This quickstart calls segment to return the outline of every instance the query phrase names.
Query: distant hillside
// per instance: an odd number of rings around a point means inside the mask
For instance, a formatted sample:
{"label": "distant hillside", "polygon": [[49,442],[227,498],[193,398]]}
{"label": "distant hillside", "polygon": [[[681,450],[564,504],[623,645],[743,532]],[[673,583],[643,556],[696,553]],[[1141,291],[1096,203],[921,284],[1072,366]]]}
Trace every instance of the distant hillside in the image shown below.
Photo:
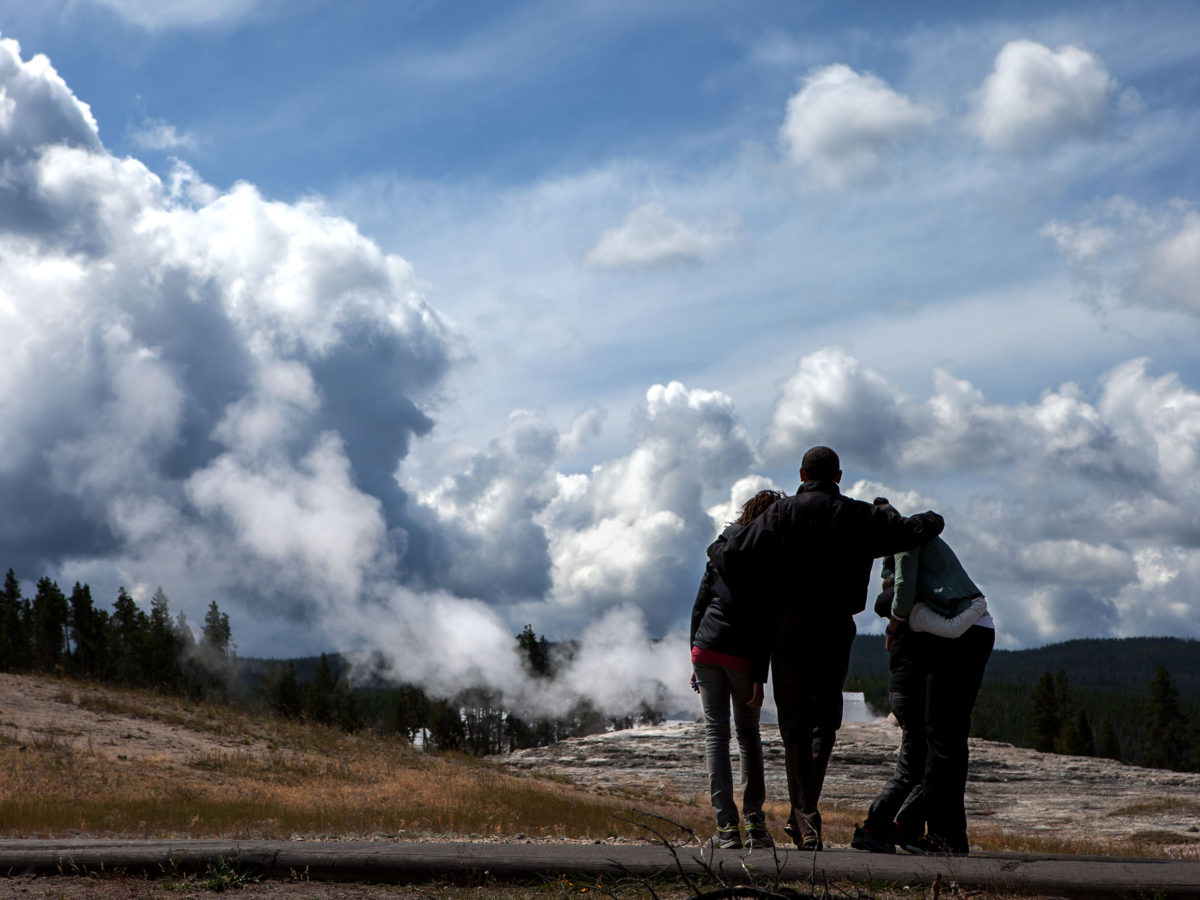
{"label": "distant hillside", "polygon": [[[1066,671],[1073,690],[1144,695],[1159,666],[1165,666],[1184,703],[1200,704],[1200,641],[1192,639],[1135,637],[1119,639],[1081,639],[1022,650],[995,650],[989,661],[984,681],[1033,686],[1044,672]],[[861,635],[856,638],[851,657],[850,679],[888,676],[888,660],[881,635]]]}

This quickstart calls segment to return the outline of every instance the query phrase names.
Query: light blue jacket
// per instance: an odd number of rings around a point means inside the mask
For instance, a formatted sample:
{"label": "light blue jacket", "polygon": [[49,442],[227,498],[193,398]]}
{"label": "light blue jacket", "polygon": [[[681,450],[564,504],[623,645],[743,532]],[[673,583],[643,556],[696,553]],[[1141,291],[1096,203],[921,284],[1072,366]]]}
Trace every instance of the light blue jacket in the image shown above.
{"label": "light blue jacket", "polygon": [[982,595],[948,544],[938,536],[913,550],[895,553],[895,582],[891,613],[898,618],[907,618],[915,602],[922,602],[941,615],[952,617],[965,610],[972,600]]}

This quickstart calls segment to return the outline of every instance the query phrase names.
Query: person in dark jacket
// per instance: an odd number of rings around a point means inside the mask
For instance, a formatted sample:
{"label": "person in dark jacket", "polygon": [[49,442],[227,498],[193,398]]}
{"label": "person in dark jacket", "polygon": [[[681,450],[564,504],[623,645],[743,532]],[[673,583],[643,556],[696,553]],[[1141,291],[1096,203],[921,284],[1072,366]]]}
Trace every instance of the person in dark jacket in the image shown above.
{"label": "person in dark jacket", "polygon": [[864,609],[873,559],[922,544],[941,532],[944,522],[934,511],[905,518],[895,511],[843,496],[838,489],[842,474],[837,453],[820,445],[805,452],[800,469],[802,483],[796,495],[778,501],[743,530],[709,548],[709,558],[735,595],[753,596],[768,605],[772,636],[770,665],[783,745],[791,811],[785,830],[801,849],[818,850],[823,847],[819,799],[827,767],[842,717],[842,692],[855,631],[853,616]]}
{"label": "person in dark jacket", "polygon": [[[761,632],[762,606],[747,598],[734,595],[709,561],[693,607],[690,632],[693,669],[692,687],[700,694],[705,722],[706,741],[705,746],[711,801],[718,828],[713,843],[717,849],[735,849],[743,846],[734,796],[730,755],[730,702],[741,757],[742,807],[746,828],[746,846],[753,848],[774,846],[764,816],[765,786],[759,719],[769,662],[769,650]],[[785,495],[778,491],[762,490],[744,504],[736,521],[728,526],[715,543],[728,540]]]}

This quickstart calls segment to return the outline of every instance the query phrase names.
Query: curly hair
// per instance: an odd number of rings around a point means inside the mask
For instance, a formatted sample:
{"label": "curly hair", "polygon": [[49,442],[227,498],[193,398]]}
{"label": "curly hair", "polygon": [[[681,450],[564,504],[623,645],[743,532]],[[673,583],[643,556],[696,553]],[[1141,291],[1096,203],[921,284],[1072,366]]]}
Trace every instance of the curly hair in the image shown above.
{"label": "curly hair", "polygon": [[738,517],[735,521],[737,525],[746,526],[765,511],[778,500],[786,496],[783,492],[775,490],[761,490],[743,504]]}

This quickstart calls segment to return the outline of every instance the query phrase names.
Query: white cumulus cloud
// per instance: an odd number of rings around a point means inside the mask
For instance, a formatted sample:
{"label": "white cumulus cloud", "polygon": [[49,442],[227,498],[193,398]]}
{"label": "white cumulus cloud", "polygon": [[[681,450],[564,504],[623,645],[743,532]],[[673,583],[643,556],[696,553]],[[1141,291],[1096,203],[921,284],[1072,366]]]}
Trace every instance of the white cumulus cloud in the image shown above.
{"label": "white cumulus cloud", "polygon": [[1101,131],[1110,113],[1108,105],[1117,85],[1100,60],[1082,48],[1066,45],[1056,51],[1034,41],[1018,40],[1006,44],[996,57],[993,69],[976,95],[970,126],[988,148],[1004,151],[1026,149],[1056,138],[1095,135]]}
{"label": "white cumulus cloud", "polygon": [[885,81],[870,73],[859,73],[844,64],[834,64],[811,72],[805,79],[801,90],[789,99],[786,118],[779,132],[789,161],[804,170],[816,185],[832,189],[843,188],[876,173],[883,164],[886,152],[899,142],[927,130],[937,118],[935,112],[896,92]]}

